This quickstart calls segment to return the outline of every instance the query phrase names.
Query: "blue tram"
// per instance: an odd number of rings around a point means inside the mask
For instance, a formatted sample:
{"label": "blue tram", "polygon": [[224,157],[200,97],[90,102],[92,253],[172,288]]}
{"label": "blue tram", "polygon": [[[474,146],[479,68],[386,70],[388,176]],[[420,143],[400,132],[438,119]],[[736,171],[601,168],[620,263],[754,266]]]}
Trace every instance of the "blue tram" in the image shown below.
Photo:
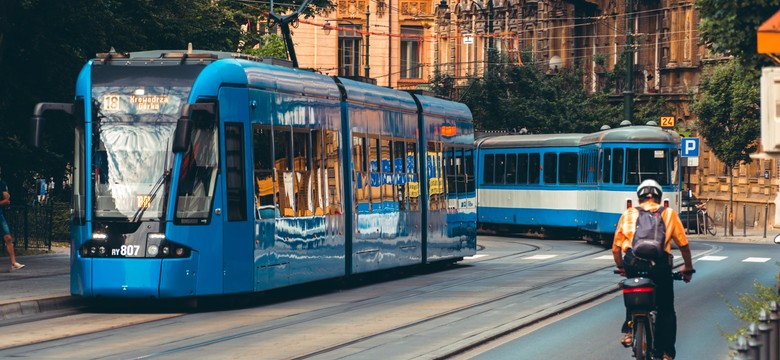
{"label": "blue tram", "polygon": [[76,118],[72,233],[71,294],[86,297],[171,298],[255,292],[318,280],[418,264],[456,261],[476,253],[476,209],[473,160],[474,145],[471,111],[463,104],[271,64],[234,54],[205,51],[152,51],[126,54],[108,53],[89,61],[78,76],[75,104],[40,103],[31,122],[39,134],[43,112],[62,109]]}
{"label": "blue tram", "polygon": [[636,204],[636,187],[645,179],[655,179],[663,186],[665,206],[678,207],[680,186],[679,160],[680,138],[678,134],[653,126],[629,126],[586,134],[503,135],[480,138],[477,142],[478,223],[484,228],[523,231],[575,232],[606,244],[610,243],[620,216],[624,209]]}

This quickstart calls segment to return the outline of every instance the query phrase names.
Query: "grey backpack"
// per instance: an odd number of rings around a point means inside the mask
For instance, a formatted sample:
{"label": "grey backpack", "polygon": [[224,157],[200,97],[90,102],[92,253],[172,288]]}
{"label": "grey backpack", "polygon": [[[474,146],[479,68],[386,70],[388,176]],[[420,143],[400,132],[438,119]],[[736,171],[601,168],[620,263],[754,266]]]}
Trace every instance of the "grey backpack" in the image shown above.
{"label": "grey backpack", "polygon": [[650,260],[655,260],[660,259],[665,252],[665,240],[666,228],[661,214],[666,209],[662,206],[653,212],[647,211],[640,207],[636,207],[639,214],[636,223],[636,228],[632,244],[633,253],[637,257]]}

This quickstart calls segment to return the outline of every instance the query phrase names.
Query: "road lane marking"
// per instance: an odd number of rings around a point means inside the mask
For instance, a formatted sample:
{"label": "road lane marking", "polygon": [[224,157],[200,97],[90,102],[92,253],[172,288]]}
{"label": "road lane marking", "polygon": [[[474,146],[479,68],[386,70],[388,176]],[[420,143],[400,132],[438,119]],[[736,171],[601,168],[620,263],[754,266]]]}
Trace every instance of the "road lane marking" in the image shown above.
{"label": "road lane marking", "polygon": [[750,257],[743,260],[741,261],[744,262],[763,263],[768,261],[772,258],[754,257]]}
{"label": "road lane marking", "polygon": [[476,255],[464,257],[464,259],[475,259],[483,257],[490,256],[486,254],[476,254]]}
{"label": "road lane marking", "polygon": [[534,260],[544,260],[556,257],[557,255],[534,255],[532,256],[523,258],[523,259]]}
{"label": "road lane marking", "polygon": [[721,261],[727,258],[727,256],[719,256],[707,255],[709,256],[705,256],[698,258],[698,261]]}
{"label": "road lane marking", "polygon": [[604,255],[594,258],[594,260],[614,260],[614,259],[613,255]]}

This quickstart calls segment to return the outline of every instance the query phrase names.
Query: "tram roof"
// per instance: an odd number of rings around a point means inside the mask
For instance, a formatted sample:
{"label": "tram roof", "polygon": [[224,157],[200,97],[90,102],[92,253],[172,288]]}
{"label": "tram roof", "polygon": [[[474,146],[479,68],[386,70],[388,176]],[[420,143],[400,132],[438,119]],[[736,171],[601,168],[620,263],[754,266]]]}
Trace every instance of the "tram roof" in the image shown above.
{"label": "tram roof", "polygon": [[605,130],[586,135],[581,140],[581,144],[585,145],[597,143],[622,143],[626,142],[641,143],[645,143],[662,142],[679,144],[681,140],[679,135],[672,131],[667,131],[655,126],[636,125]]}
{"label": "tram roof", "polygon": [[467,105],[438,98],[419,94],[413,94],[419,101],[423,109],[423,113],[442,117],[446,119],[460,121],[472,122],[472,114]]}
{"label": "tram roof", "polygon": [[479,140],[477,146],[480,148],[503,148],[526,147],[545,147],[568,146],[574,147],[579,146],[580,141],[585,134],[574,133],[576,134],[534,134],[530,135],[524,134],[502,135],[485,137]]}
{"label": "tram roof", "polygon": [[362,82],[340,77],[339,80],[343,85],[347,95],[347,102],[367,103],[413,112],[417,112],[417,106],[410,93],[399,91]]}

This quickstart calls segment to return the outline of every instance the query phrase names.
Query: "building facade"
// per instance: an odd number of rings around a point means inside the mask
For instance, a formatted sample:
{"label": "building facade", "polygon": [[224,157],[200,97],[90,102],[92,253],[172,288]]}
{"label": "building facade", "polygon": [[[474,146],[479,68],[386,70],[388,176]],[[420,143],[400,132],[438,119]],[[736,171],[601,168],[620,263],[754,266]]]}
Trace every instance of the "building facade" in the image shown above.
{"label": "building facade", "polygon": [[[292,33],[300,65],[330,75],[370,77],[379,85],[400,89],[426,88],[437,74],[454,80],[455,93],[471,79],[481,77],[490,65],[488,54],[493,51],[505,60],[522,64],[524,60],[547,66],[550,72],[565,67],[577,67],[583,70],[583,85],[591,92],[609,91],[618,102],[622,97],[625,84],[622,76],[615,82],[616,74],[624,74],[626,48],[631,49],[632,66],[631,79],[636,103],[661,97],[674,107],[678,125],[695,136],[695,116],[689,109],[692,94],[696,94],[703,66],[724,59],[700,44],[696,26],[699,21],[693,0],[367,0],[339,0],[337,10],[327,16],[301,20]],[[728,170],[734,172],[735,222],[739,230],[743,225],[758,227],[780,225],[780,214],[775,211],[778,202],[778,163],[774,160],[757,160],[736,169],[725,169],[704,144],[698,166],[691,169],[690,186],[699,199],[712,199],[709,205],[710,213],[720,225],[727,216],[724,210],[730,199]]]}

